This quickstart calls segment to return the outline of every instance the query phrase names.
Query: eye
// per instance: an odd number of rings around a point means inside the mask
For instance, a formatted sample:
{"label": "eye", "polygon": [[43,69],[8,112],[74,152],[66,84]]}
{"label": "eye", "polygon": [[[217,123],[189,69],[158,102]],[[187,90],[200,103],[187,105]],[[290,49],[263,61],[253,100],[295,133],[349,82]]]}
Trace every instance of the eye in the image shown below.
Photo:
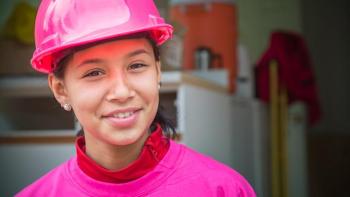
{"label": "eye", "polygon": [[85,73],[84,78],[87,77],[96,77],[101,75],[105,73],[104,72],[100,70],[91,70],[93,71],[89,71],[86,75]]}
{"label": "eye", "polygon": [[139,70],[147,66],[146,64],[138,63],[133,63],[135,64],[131,64],[128,68],[130,70]]}

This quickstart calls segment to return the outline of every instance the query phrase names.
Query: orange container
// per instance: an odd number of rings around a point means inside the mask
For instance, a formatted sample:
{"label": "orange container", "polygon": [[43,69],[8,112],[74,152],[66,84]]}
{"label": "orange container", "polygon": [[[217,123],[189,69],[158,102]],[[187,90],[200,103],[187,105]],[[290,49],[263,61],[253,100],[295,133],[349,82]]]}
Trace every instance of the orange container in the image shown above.
{"label": "orange container", "polygon": [[221,56],[222,64],[213,64],[211,68],[227,68],[229,75],[229,90],[232,94],[236,89],[237,61],[236,49],[237,47],[237,18],[236,14],[237,10],[235,4],[219,3],[208,3],[204,4],[176,4],[171,7],[170,16],[172,21],[178,23],[185,28],[184,43],[183,66],[185,70],[195,69],[195,51],[200,47],[209,47],[215,54],[219,54]]}

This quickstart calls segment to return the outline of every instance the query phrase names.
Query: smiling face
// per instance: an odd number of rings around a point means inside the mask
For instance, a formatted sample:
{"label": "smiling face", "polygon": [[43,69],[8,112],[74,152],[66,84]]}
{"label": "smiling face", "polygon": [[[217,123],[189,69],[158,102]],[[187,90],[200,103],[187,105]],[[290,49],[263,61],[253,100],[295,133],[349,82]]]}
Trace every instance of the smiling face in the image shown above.
{"label": "smiling face", "polygon": [[160,79],[160,64],[155,58],[152,46],[149,41],[143,38],[137,39],[127,39],[108,42],[79,51],[74,54],[67,65],[63,79],[59,79],[51,74],[49,76],[49,84],[57,100],[62,104],[67,103],[71,105],[75,114],[84,130],[86,141],[89,140],[96,144],[102,143],[111,145],[122,146],[133,144],[138,142],[142,142],[148,137],[148,130],[157,112],[159,100],[158,86]]}

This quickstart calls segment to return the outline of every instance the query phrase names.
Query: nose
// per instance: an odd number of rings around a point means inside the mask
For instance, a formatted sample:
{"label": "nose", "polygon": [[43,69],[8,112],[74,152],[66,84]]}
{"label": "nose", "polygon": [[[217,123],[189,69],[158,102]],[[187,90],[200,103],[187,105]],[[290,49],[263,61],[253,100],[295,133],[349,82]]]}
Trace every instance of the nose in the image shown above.
{"label": "nose", "polygon": [[132,88],[126,75],[122,73],[118,73],[120,74],[114,74],[110,76],[109,85],[109,90],[107,95],[106,98],[108,101],[112,101],[125,102],[134,96],[134,92]]}

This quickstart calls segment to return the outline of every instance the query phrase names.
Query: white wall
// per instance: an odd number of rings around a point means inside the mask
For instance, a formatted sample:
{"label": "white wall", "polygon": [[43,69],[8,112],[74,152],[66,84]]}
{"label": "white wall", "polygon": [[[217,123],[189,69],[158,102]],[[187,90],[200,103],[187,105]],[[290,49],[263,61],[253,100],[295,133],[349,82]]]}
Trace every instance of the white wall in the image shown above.
{"label": "white wall", "polygon": [[248,49],[254,63],[258,60],[267,47],[269,42],[270,33],[275,30],[282,29],[286,30],[290,30],[298,32],[302,32],[301,5],[300,0],[237,0],[238,12],[239,35],[239,39],[240,43],[245,45]]}

